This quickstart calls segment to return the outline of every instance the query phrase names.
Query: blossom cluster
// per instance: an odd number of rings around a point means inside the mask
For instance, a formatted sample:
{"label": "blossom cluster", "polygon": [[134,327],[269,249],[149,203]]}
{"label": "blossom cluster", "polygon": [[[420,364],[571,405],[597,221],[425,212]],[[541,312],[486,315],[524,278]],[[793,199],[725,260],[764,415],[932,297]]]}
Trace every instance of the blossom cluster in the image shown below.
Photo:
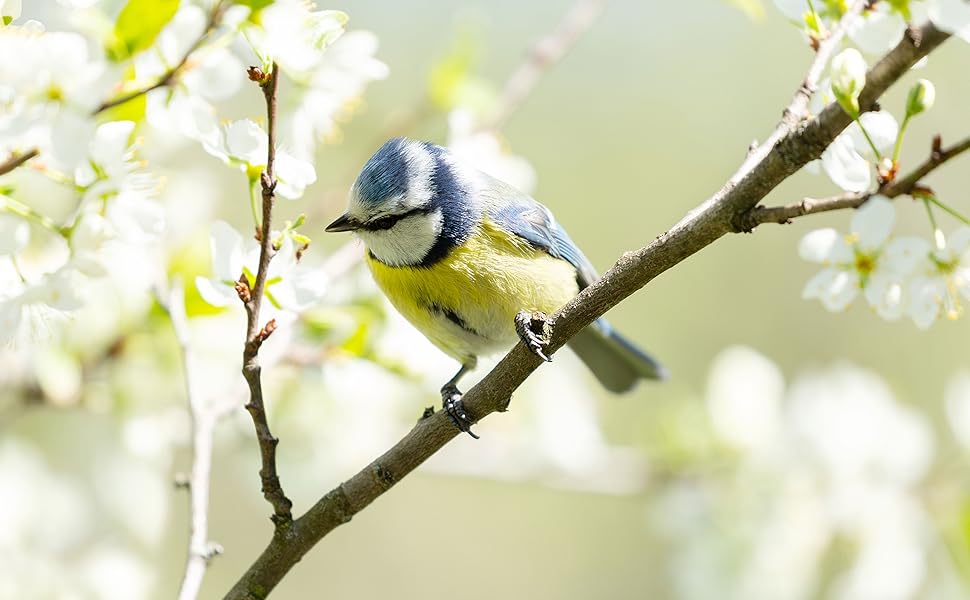
{"label": "blossom cluster", "polygon": [[[921,330],[927,328],[942,316],[953,320],[962,314],[961,298],[970,298],[970,221],[924,186],[916,186],[910,195],[925,204],[933,234],[932,241],[913,236],[891,236],[896,214],[890,199],[879,192],[895,180],[900,170],[900,153],[909,121],[933,107],[936,95],[933,83],[922,78],[914,83],[908,94],[901,123],[887,110],[863,113],[858,100],[866,82],[868,65],[863,53],[881,54],[900,42],[907,26],[931,22],[935,27],[970,42],[970,4],[960,0],[912,0],[872,3],[859,16],[848,21],[847,38],[852,45],[833,56],[827,77],[820,84],[811,101],[811,109],[815,114],[834,102],[854,120],[809,168],[824,171],[839,188],[867,200],[853,217],[848,234],[844,236],[829,228],[812,231],[801,241],[799,253],[806,260],[826,267],[809,281],[803,292],[804,298],[817,299],[830,311],[844,311],[860,294],[883,319],[895,320],[908,315]],[[838,3],[776,0],[775,5],[810,37],[818,42],[841,19],[846,8]],[[957,219],[962,224],[947,236],[937,224],[935,211]]]}
{"label": "blossom cluster", "polygon": [[[110,22],[97,1],[74,3],[86,12],[74,20],[75,31],[50,31],[40,22],[25,17],[23,2],[1,2],[0,60],[0,164],[12,165],[0,175],[0,341],[25,342],[57,332],[68,317],[89,302],[94,289],[109,287],[131,291],[139,280],[144,295],[164,277],[170,216],[160,201],[167,180],[144,158],[159,152],[146,147],[145,138],[162,147],[196,146],[246,176],[254,206],[257,202],[259,177],[267,162],[268,138],[262,113],[224,122],[219,113],[237,105],[246,77],[246,65],[257,65],[267,72],[278,64],[289,90],[280,108],[275,167],[278,196],[298,200],[317,177],[312,162],[317,144],[335,133],[337,122],[347,116],[368,83],[386,77],[388,68],[376,58],[377,40],[369,31],[343,32],[348,16],[338,11],[316,10],[312,3],[295,0],[268,3],[189,1],[174,4],[170,14],[159,4],[129,0],[109,35],[96,23]],[[294,228],[281,235],[282,248],[297,262],[310,241]],[[120,256],[141,256],[141,276],[133,279],[111,259]],[[290,276],[282,258],[278,279]],[[297,279],[291,287],[305,293],[308,288]],[[43,201],[51,188],[57,204]],[[214,256],[215,263],[227,263],[228,257]],[[306,307],[308,301],[302,297],[294,306]]]}
{"label": "blossom cluster", "polygon": [[902,600],[927,597],[962,597],[966,593],[960,565],[968,550],[961,543],[950,546],[951,527],[962,528],[956,515],[963,510],[954,470],[946,472],[947,456],[969,450],[967,432],[970,421],[970,388],[965,372],[954,376],[944,392],[950,432],[935,427],[929,416],[899,400],[880,376],[847,363],[800,374],[788,385],[778,364],[749,347],[731,347],[720,353],[710,369],[703,416],[717,449],[734,453],[734,466],[707,470],[695,477],[683,477],[663,486],[650,511],[670,544],[671,571],[677,598],[835,598],[841,600]]}

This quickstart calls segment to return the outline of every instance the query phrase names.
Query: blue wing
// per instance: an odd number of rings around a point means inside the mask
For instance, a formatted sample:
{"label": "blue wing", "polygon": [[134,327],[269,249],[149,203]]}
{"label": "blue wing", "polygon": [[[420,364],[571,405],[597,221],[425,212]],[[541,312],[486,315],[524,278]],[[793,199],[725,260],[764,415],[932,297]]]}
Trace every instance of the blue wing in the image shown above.
{"label": "blue wing", "polygon": [[577,270],[577,281],[581,290],[594,283],[599,277],[594,267],[572,240],[567,233],[556,221],[550,210],[523,193],[497,180],[493,180],[501,200],[489,204],[488,215],[492,221],[504,229],[528,241],[531,245],[571,264]]}

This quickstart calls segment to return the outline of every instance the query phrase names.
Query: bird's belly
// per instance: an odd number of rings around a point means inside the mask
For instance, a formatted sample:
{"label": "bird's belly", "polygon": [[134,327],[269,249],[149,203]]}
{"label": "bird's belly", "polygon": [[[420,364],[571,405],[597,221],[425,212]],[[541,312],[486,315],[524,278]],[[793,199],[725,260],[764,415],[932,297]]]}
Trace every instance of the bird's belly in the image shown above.
{"label": "bird's belly", "polygon": [[368,256],[367,262],[377,283],[397,310],[441,350],[460,361],[467,362],[477,356],[496,353],[509,347],[517,340],[513,318],[521,310],[553,312],[577,294],[576,272],[570,264],[518,243],[473,236],[466,244],[454,249],[443,259],[429,266],[390,267]]}

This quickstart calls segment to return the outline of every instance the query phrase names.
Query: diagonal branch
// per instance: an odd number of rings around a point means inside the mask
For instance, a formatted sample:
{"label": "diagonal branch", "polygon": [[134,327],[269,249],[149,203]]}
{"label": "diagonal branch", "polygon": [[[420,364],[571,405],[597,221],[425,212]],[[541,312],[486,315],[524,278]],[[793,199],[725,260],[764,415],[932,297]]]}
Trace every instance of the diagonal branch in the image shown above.
{"label": "diagonal branch", "polygon": [[40,154],[38,148],[34,148],[22,153],[12,153],[5,162],[0,163],[0,175],[4,175],[16,169]]}
{"label": "diagonal branch", "polygon": [[[562,347],[568,339],[651,280],[727,234],[739,231],[735,221],[790,175],[821,154],[824,149],[850,122],[840,107],[834,105],[806,123],[785,118],[768,139],[772,142],[754,150],[722,188],[662,235],[643,248],[624,254],[599,282],[587,288],[550,318],[553,324],[549,352]],[[286,536],[274,536],[265,550],[225,597],[229,599],[263,599],[293,566],[322,538],[357,514],[459,434],[444,411],[421,420],[400,442],[358,473],[325,495],[290,527]],[[543,361],[521,344],[516,345],[486,377],[463,396],[463,403],[476,421],[504,407],[513,392]],[[860,101],[862,107],[870,109],[877,98],[917,62],[944,42],[949,36],[929,25],[904,40],[872,68]]]}
{"label": "diagonal branch", "polygon": [[202,33],[188,48],[178,62],[164,73],[152,84],[146,87],[128,92],[117,97],[106,100],[93,111],[92,116],[95,116],[109,109],[126,103],[159,88],[169,86],[176,82],[178,76],[187,63],[192,54],[202,46],[219,24],[225,9],[224,0],[217,0],[210,13],[205,27]]}
{"label": "diagonal branch", "polygon": [[206,404],[199,395],[196,384],[195,363],[189,337],[189,327],[185,309],[184,294],[181,281],[175,280],[166,298],[160,291],[156,293],[158,303],[169,317],[180,351],[192,431],[192,458],[191,473],[186,485],[189,493],[190,507],[189,547],[185,568],[178,595],[178,600],[193,600],[197,598],[205,572],[211,559],[222,551],[220,546],[208,539],[208,509],[214,433],[216,425],[236,407],[236,398],[231,396],[216,404]]}
{"label": "diagonal branch", "polygon": [[970,150],[970,137],[944,149],[940,144],[940,137],[936,136],[928,159],[906,176],[881,186],[875,192],[847,193],[824,198],[805,198],[801,201],[786,205],[773,207],[757,206],[749,211],[742,217],[743,227],[746,231],[765,223],[789,224],[792,219],[807,215],[838,210],[857,208],[872,196],[879,194],[892,198],[911,193],[921,184],[923,178],[951,159]]}
{"label": "diagonal branch", "polygon": [[292,504],[283,491],[278,475],[276,463],[276,449],[279,440],[271,432],[265,410],[261,381],[261,369],[258,359],[259,350],[262,344],[272,333],[276,327],[275,320],[271,320],[264,325],[260,326],[260,311],[268,274],[269,264],[275,252],[272,241],[272,213],[274,204],[276,181],[274,173],[277,111],[277,96],[279,80],[279,67],[274,63],[270,73],[266,74],[256,67],[251,67],[249,71],[251,79],[258,82],[263,92],[267,108],[268,126],[268,143],[266,168],[261,175],[262,197],[262,215],[258,236],[260,244],[260,254],[256,277],[251,286],[245,274],[241,275],[237,288],[244,303],[247,315],[247,331],[243,357],[243,373],[250,390],[250,401],[245,405],[253,420],[261,456],[262,466],[260,472],[263,495],[275,510],[272,519],[278,532],[292,522],[291,508]]}

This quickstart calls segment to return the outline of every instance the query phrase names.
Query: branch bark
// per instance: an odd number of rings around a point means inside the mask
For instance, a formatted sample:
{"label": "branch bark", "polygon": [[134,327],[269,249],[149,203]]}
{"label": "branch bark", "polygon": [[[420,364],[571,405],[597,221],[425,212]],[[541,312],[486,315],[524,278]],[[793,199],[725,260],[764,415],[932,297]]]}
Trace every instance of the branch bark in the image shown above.
{"label": "branch bark", "polygon": [[39,155],[39,151],[36,147],[23,153],[12,153],[5,162],[0,163],[0,176],[4,175],[12,171],[26,163],[26,162]]}
{"label": "branch bark", "polygon": [[92,116],[95,116],[109,109],[126,103],[159,88],[173,84],[193,53],[198,50],[218,26],[224,11],[224,0],[217,0],[211,11],[203,33],[192,43],[177,63],[160,76],[156,82],[146,87],[126,93],[118,97],[106,100],[93,111]]}
{"label": "branch bark", "polygon": [[[592,321],[667,270],[729,233],[742,231],[737,221],[780,183],[818,155],[849,123],[849,119],[838,105],[830,106],[814,119],[804,120],[810,94],[841,34],[839,30],[821,44],[818,55],[780,123],[764,145],[753,150],[736,172],[721,189],[647,246],[623,255],[599,282],[587,288],[551,317],[552,329],[549,351],[555,351]],[[370,504],[459,434],[445,413],[439,412],[420,421],[400,442],[348,480],[329,492],[288,528],[285,535],[275,535],[261,555],[228,593],[226,599],[264,599],[287,573],[318,541]],[[469,414],[477,421],[505,406],[512,393],[543,362],[521,343],[514,347],[484,379],[465,394],[463,401]],[[878,97],[920,59],[942,44],[949,36],[929,24],[901,42],[871,69],[859,103],[863,109],[870,109]],[[853,10],[859,11],[864,2],[853,4]]]}
{"label": "branch bark", "polygon": [[792,219],[812,214],[845,209],[856,209],[874,195],[880,194],[892,198],[911,193],[921,185],[922,179],[951,159],[970,149],[970,137],[963,140],[945,149],[940,146],[940,139],[938,135],[934,139],[929,158],[906,176],[883,185],[873,192],[849,193],[823,198],[805,198],[798,202],[782,206],[770,207],[757,206],[746,213],[742,218],[744,230],[750,230],[761,224],[768,223],[789,224]]}
{"label": "branch bark", "polygon": [[243,355],[243,365],[242,372],[250,389],[250,399],[246,407],[254,422],[262,463],[260,474],[263,495],[273,508],[272,520],[278,534],[289,526],[292,521],[292,503],[284,493],[278,474],[276,463],[276,449],[279,440],[272,433],[266,416],[261,383],[261,369],[258,359],[259,348],[275,329],[275,321],[271,320],[264,325],[260,326],[260,310],[265,290],[269,264],[275,252],[272,241],[272,214],[275,198],[276,179],[274,174],[279,67],[275,63],[268,75],[254,67],[250,67],[250,77],[259,83],[267,105],[268,132],[267,166],[261,175],[262,199],[262,214],[258,232],[260,252],[257,274],[251,287],[245,274],[241,275],[237,286],[247,314],[247,332]]}
{"label": "branch bark", "polygon": [[195,362],[191,345],[188,321],[185,310],[184,293],[181,282],[176,279],[166,297],[159,291],[156,295],[160,305],[168,315],[180,350],[187,402],[191,420],[192,442],[192,457],[191,474],[186,484],[190,501],[190,520],[188,554],[178,596],[178,600],[193,600],[198,597],[203,577],[211,559],[222,551],[221,547],[208,539],[208,509],[214,433],[217,423],[231,412],[236,406],[235,398],[231,397],[215,404],[206,404],[198,393],[194,368]]}

